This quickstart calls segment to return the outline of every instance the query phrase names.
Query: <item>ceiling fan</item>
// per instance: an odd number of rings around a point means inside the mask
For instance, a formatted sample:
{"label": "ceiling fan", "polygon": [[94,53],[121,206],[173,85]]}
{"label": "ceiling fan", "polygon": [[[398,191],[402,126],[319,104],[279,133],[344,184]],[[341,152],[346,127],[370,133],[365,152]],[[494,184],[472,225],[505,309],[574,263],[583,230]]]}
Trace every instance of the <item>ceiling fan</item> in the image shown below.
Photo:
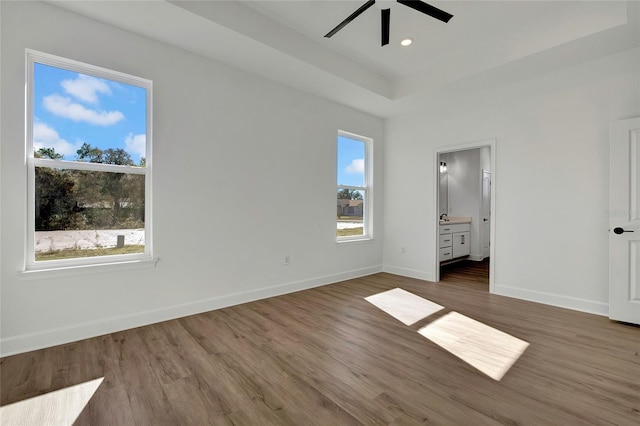
{"label": "ceiling fan", "polygon": [[[397,0],[397,2],[446,23],[454,16],[420,0]],[[330,38],[365,11],[376,3],[376,0],[369,0],[324,36]],[[382,31],[381,44],[383,46],[389,44],[390,20],[390,8],[381,9],[381,27]]]}

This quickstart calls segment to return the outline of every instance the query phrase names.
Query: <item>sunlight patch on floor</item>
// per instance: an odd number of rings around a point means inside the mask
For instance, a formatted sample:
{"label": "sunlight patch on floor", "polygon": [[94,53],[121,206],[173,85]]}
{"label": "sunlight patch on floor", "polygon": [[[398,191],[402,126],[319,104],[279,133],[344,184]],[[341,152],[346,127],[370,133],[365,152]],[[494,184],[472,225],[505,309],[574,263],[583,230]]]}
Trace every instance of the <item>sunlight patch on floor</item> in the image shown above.
{"label": "sunlight patch on floor", "polygon": [[364,298],[366,300],[385,312],[402,322],[406,325],[410,325],[439,311],[444,307],[421,297],[399,288],[390,290]]}
{"label": "sunlight patch on floor", "polygon": [[529,345],[529,343],[477,321],[456,312],[450,312],[417,331],[425,337],[495,380],[499,381],[517,360]]}
{"label": "sunlight patch on floor", "polygon": [[88,403],[104,379],[102,376],[101,378],[96,379],[14,403],[0,407],[0,417],[2,425],[72,425]]}

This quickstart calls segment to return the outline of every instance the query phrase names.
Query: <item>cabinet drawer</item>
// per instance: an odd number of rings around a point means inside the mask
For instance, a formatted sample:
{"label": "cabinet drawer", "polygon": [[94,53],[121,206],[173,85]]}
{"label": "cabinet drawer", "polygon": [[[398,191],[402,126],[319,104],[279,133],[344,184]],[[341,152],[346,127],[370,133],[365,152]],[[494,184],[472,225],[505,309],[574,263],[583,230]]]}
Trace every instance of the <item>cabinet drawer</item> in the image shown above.
{"label": "cabinet drawer", "polygon": [[439,260],[442,261],[449,260],[453,258],[452,247],[448,247],[444,248],[440,248],[439,253]]}
{"label": "cabinet drawer", "polygon": [[439,231],[440,234],[455,233],[462,232],[466,232],[470,231],[470,225],[469,223],[465,223],[463,224],[441,225],[439,225],[440,233]]}
{"label": "cabinet drawer", "polygon": [[452,234],[441,234],[439,237],[439,246],[440,248],[451,247],[452,245]]}

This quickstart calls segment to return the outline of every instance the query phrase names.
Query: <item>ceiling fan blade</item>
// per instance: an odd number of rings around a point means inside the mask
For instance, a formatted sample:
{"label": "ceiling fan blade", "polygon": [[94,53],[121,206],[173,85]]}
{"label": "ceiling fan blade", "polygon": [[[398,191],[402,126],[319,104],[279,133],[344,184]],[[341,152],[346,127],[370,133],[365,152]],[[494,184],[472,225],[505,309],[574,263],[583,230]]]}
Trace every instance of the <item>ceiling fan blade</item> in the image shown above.
{"label": "ceiling fan blade", "polygon": [[325,36],[326,38],[330,38],[352,21],[365,11],[375,3],[375,0],[369,0],[349,16],[329,32]]}
{"label": "ceiling fan blade", "polygon": [[384,46],[389,44],[390,32],[390,9],[382,9],[381,12],[381,45]]}
{"label": "ceiling fan blade", "polygon": [[414,9],[446,23],[454,16],[444,11],[426,3],[420,0],[397,0],[397,2],[404,5]]}

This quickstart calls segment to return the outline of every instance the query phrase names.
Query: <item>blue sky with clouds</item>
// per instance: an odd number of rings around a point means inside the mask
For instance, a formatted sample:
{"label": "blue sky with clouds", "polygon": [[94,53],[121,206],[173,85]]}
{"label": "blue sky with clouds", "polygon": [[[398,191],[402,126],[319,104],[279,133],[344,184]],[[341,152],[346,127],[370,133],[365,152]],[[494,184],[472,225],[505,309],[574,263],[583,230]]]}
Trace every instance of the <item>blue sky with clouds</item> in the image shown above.
{"label": "blue sky with clouds", "polygon": [[138,164],[141,157],[145,157],[146,125],[146,89],[37,63],[34,66],[33,134],[34,150],[41,148],[55,148],[56,152],[63,154],[65,160],[75,160],[77,156],[76,152],[84,142],[101,149],[122,148],[129,153],[134,163]]}
{"label": "blue sky with clouds", "polygon": [[363,186],[364,182],[364,169],[365,147],[364,142],[343,136],[338,136],[338,146],[337,183],[341,185],[359,186]]}

